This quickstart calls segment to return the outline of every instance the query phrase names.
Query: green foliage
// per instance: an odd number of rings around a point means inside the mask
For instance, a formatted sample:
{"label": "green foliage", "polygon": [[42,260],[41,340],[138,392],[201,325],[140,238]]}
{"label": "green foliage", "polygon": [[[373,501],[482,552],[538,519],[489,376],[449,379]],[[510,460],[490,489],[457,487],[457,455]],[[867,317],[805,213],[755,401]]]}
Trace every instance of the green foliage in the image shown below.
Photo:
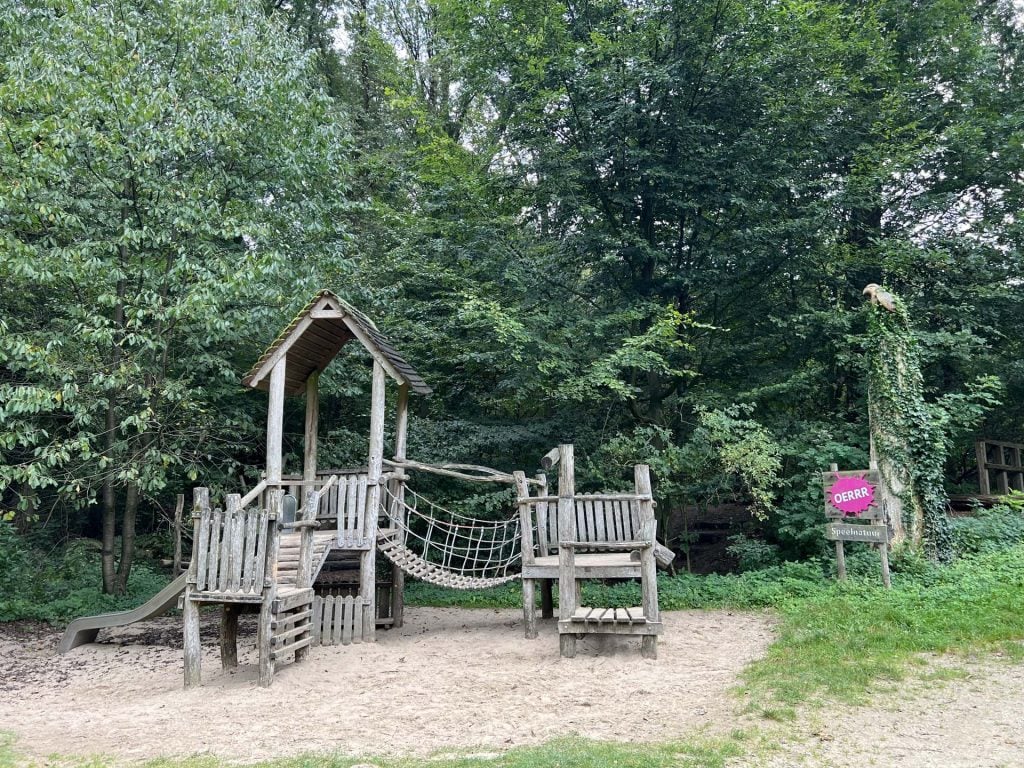
{"label": "green foliage", "polygon": [[122,595],[104,594],[95,577],[100,560],[97,542],[90,540],[78,540],[56,552],[28,548],[11,530],[9,525],[0,523],[0,580],[5,586],[0,598],[0,621],[23,620],[37,620],[62,625],[80,616],[129,609],[139,605],[167,585],[169,578],[146,563],[139,564],[132,572],[126,593]]}
{"label": "green foliage", "polygon": [[1013,547],[1024,543],[1024,515],[1020,509],[1015,509],[1008,505],[999,505],[989,509],[980,508],[973,511],[971,515],[955,518],[951,521],[954,546],[958,555],[966,555],[995,552]]}

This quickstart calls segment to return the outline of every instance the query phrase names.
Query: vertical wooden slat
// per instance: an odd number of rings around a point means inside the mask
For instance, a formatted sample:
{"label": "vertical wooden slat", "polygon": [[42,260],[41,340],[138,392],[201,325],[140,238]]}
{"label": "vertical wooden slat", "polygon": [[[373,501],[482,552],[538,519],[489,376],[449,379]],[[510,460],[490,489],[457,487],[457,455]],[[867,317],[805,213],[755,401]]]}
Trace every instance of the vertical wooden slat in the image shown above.
{"label": "vertical wooden slat", "polygon": [[352,615],[353,619],[352,624],[352,641],[357,644],[362,642],[365,639],[373,639],[365,637],[365,629],[364,622],[366,611],[366,601],[357,596],[352,599]]}
{"label": "vertical wooden slat", "polygon": [[623,541],[618,536],[615,529],[613,501],[606,501],[602,503],[602,509],[604,520],[604,528],[609,541]]}
{"label": "vertical wooden slat", "polygon": [[354,539],[358,537],[357,521],[360,519],[357,512],[358,506],[357,502],[359,490],[359,486],[362,476],[358,475],[349,478],[348,483],[348,489],[346,503],[346,529],[345,534],[347,539]]}
{"label": "vertical wooden slat", "polygon": [[364,475],[360,477],[357,495],[357,501],[356,505],[357,513],[357,519],[354,527],[356,532],[356,538],[362,543],[365,538],[368,522],[368,518],[373,514],[373,510],[368,509],[371,501],[371,496],[368,477]]}
{"label": "vertical wooden slat", "polygon": [[[653,545],[641,551],[641,576],[642,606],[648,622],[660,622],[657,589],[657,573]],[[635,466],[635,488],[638,496],[647,496],[646,500],[638,502],[637,512],[642,526],[641,531],[645,540],[654,542],[656,531],[653,503],[650,499],[652,487],[648,465],[639,464]],[[641,655],[645,658],[657,658],[657,635],[644,635],[641,641]]]}
{"label": "vertical wooden slat", "polygon": [[241,584],[245,530],[245,520],[244,513],[240,507],[240,494],[229,494],[227,498],[227,505],[231,521],[230,560],[230,570],[228,582],[228,589],[234,592],[239,591]]}
{"label": "vertical wooden slat", "polygon": [[195,582],[197,590],[203,591],[206,587],[207,566],[209,545],[210,519],[212,515],[209,505],[208,491],[204,488],[195,490],[197,498],[200,491],[205,492],[205,507],[201,508],[197,507],[196,513],[201,517],[196,526],[197,535],[194,542],[195,551],[193,558],[195,565]]}
{"label": "vertical wooden slat", "polygon": [[257,514],[256,531],[257,542],[254,560],[254,570],[252,582],[252,593],[257,594],[262,593],[264,589],[265,574],[269,533],[269,526],[274,523],[269,522],[269,505],[273,491],[269,491],[268,496],[268,507],[260,509]]}
{"label": "vertical wooden slat", "polygon": [[341,610],[336,618],[336,635],[341,645],[348,645],[352,643],[354,609],[352,595],[341,599]]}
{"label": "vertical wooden slat", "polygon": [[[537,537],[537,552],[539,556],[544,556],[548,554],[549,544],[550,539],[548,527],[548,503],[545,501],[539,501],[535,503],[538,539]],[[538,496],[548,496],[546,476],[542,473],[538,473],[536,477],[540,484],[537,491]]]}
{"label": "vertical wooden slat", "polygon": [[215,590],[219,589],[218,575],[221,550],[221,541],[223,537],[223,514],[219,508],[214,510],[211,516],[209,546],[208,569],[206,581],[208,590]]}
{"label": "vertical wooden slat", "polygon": [[255,581],[258,522],[260,511],[251,507],[242,511],[245,523],[242,574],[240,589],[247,594],[260,589],[261,585],[257,585]]}
{"label": "vertical wooden slat", "polygon": [[230,560],[232,545],[232,538],[233,516],[226,504],[221,523],[221,533],[220,550],[218,572],[216,576],[217,580],[217,589],[222,592],[228,590],[231,565]]}

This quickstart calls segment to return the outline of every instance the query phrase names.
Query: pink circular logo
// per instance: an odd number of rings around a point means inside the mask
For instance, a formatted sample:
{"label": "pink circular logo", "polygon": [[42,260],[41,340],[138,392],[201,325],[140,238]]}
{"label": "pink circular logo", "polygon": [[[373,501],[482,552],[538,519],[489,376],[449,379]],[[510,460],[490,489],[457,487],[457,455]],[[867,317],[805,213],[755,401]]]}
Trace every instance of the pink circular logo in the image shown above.
{"label": "pink circular logo", "polygon": [[875,503],[874,496],[874,486],[869,483],[862,478],[852,477],[840,477],[828,488],[829,503],[847,516],[859,516]]}

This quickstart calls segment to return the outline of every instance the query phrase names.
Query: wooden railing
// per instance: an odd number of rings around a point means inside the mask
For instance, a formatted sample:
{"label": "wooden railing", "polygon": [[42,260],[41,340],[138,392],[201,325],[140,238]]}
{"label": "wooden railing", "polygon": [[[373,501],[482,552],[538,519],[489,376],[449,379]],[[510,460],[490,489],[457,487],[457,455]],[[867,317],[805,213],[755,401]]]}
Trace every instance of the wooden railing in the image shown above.
{"label": "wooden railing", "polygon": [[979,440],[976,445],[980,494],[984,496],[992,495],[993,480],[997,494],[1006,494],[1013,490],[1024,491],[1024,466],[1021,461],[1024,454],[1024,445],[1020,444],[987,440]]}

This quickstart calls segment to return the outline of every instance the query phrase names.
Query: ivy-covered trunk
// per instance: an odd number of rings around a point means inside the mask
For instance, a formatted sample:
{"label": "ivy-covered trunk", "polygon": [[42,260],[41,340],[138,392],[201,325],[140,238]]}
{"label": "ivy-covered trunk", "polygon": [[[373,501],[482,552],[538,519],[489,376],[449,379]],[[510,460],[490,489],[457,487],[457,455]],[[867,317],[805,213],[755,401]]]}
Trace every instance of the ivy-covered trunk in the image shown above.
{"label": "ivy-covered trunk", "polygon": [[951,556],[951,533],[946,515],[947,499],[943,484],[944,443],[925,398],[918,347],[905,306],[898,297],[876,286],[869,286],[866,292],[874,290],[869,311],[869,413],[872,450],[877,460],[886,492],[901,502],[890,522],[894,532],[893,547],[904,545],[924,549],[931,558],[947,561]]}

